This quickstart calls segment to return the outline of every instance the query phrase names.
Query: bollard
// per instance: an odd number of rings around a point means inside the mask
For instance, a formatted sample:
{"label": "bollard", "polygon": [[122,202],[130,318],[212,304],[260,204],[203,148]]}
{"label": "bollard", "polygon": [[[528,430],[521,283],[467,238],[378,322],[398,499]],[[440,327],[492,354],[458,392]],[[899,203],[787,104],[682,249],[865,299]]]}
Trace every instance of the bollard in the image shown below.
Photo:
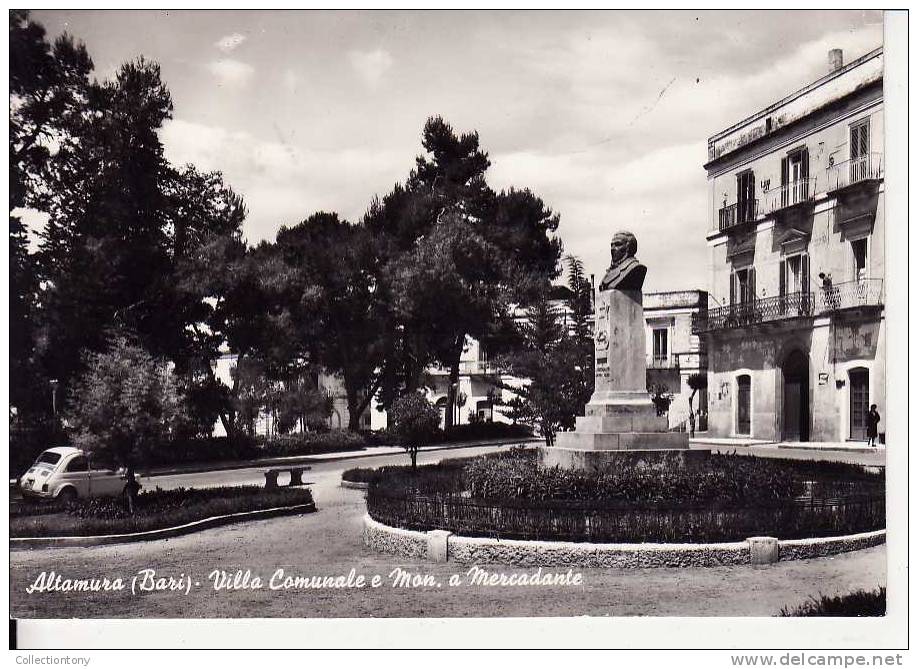
{"label": "bollard", "polygon": [[302,476],[304,469],[302,468],[290,468],[290,474],[291,476],[289,486],[298,486],[303,485]]}
{"label": "bollard", "polygon": [[778,539],[771,537],[750,537],[745,540],[749,546],[750,556],[750,564],[771,564],[779,561],[779,544]]}
{"label": "bollard", "polygon": [[427,559],[433,562],[444,563],[448,561],[448,537],[453,533],[443,530],[432,530],[427,532]]}

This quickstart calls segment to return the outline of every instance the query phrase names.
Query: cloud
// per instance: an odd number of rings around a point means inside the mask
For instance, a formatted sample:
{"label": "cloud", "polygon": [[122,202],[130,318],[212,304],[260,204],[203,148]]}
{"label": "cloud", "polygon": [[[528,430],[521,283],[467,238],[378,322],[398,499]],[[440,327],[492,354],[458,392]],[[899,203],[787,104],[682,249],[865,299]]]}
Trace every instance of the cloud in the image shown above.
{"label": "cloud", "polygon": [[241,45],[248,38],[244,35],[237,32],[222,37],[213,45],[223,52],[227,54],[231,52]]}
{"label": "cloud", "polygon": [[374,193],[384,193],[410,169],[413,155],[411,151],[398,152],[360,147],[320,150],[291,143],[265,140],[245,132],[181,120],[172,120],[160,132],[167,159],[175,165],[193,164],[202,170],[220,170],[234,190],[244,198],[251,213],[245,225],[246,236],[251,242],[272,238],[281,225],[293,225],[316,211],[334,211],[355,222],[363,215]]}
{"label": "cloud", "polygon": [[294,71],[290,69],[286,69],[282,75],[282,83],[286,91],[290,93],[296,92],[300,81],[299,75]]}
{"label": "cloud", "polygon": [[254,73],[254,68],[250,65],[237,60],[227,59],[221,59],[207,63],[207,69],[217,78],[220,85],[225,85],[229,87],[238,88],[245,86],[249,81]]}
{"label": "cloud", "polygon": [[348,55],[351,65],[357,73],[368,86],[372,88],[378,87],[381,82],[384,75],[393,66],[393,59],[389,52],[381,49],[371,51],[350,51]]}

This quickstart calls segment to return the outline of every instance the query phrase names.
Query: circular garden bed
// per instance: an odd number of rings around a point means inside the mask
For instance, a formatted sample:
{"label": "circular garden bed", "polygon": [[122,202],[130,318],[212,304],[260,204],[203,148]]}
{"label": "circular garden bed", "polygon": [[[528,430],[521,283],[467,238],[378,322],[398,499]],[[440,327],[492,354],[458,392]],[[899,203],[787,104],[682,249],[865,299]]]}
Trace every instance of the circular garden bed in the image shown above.
{"label": "circular garden bed", "polygon": [[856,465],[724,455],[686,458],[682,453],[620,454],[605,472],[587,473],[539,466],[534,451],[518,449],[507,452],[419,467],[388,467],[359,476],[368,482],[367,505],[369,517],[385,525],[418,531],[443,530],[468,537],[603,543],[669,543],[736,542],[754,536],[771,536],[781,540],[839,536],[879,530],[885,528],[885,486],[883,474]]}

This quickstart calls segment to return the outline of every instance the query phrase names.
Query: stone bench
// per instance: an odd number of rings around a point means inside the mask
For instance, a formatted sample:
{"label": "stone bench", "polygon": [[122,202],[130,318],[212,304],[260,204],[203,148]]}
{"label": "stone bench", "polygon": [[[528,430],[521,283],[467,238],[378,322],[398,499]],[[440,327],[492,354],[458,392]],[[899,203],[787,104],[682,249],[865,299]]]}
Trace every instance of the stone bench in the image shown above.
{"label": "stone bench", "polygon": [[265,489],[273,489],[278,488],[278,477],[281,472],[290,472],[290,481],[289,486],[298,486],[303,485],[302,476],[304,471],[310,470],[311,466],[291,466],[289,467],[279,467],[264,470],[265,482]]}

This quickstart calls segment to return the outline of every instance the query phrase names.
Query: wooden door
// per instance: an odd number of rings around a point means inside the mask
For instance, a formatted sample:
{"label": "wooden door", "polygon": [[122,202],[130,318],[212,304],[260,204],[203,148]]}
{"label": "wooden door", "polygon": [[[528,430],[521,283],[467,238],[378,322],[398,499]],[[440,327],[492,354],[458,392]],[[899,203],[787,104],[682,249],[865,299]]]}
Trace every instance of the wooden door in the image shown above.
{"label": "wooden door", "polygon": [[746,435],[751,435],[751,378],[747,375],[739,377],[737,381],[737,434]]}
{"label": "wooden door", "polygon": [[850,385],[850,405],[849,409],[850,425],[850,439],[855,440],[867,440],[867,432],[866,414],[869,406],[869,374],[866,369],[851,370],[849,375]]}

